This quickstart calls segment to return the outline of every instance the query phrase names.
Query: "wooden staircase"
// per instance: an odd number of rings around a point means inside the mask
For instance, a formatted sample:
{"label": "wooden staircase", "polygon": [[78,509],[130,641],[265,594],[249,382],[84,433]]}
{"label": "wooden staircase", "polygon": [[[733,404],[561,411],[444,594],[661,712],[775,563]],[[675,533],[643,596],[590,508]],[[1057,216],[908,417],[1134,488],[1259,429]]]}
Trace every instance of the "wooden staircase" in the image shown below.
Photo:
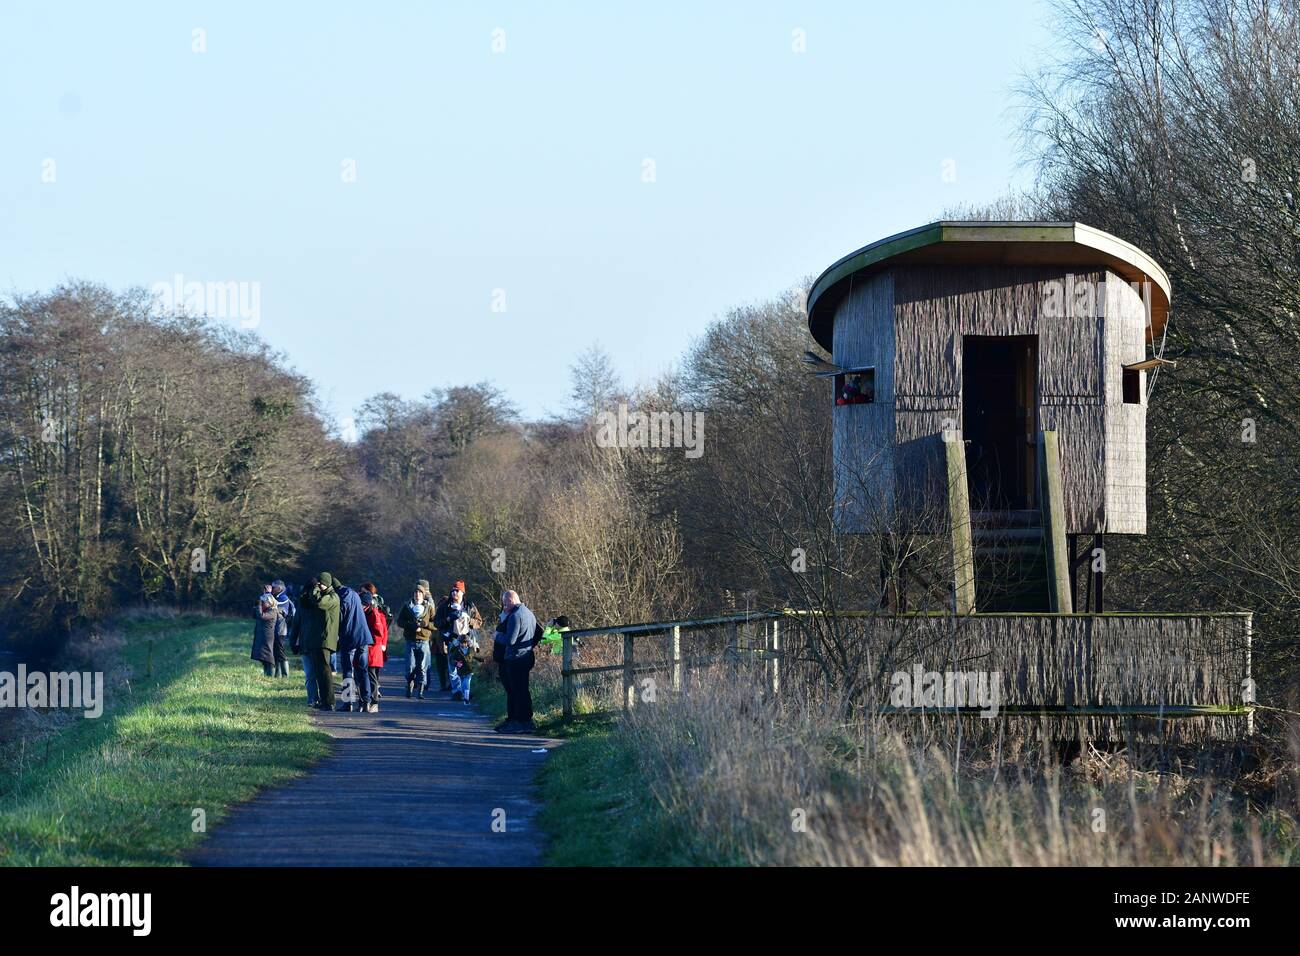
{"label": "wooden staircase", "polygon": [[947,499],[953,563],[952,593],[955,614],[1014,612],[1069,614],[1072,610],[1058,439],[1055,431],[1043,431],[1039,437],[1040,508],[1031,510],[971,511],[969,500],[964,445],[960,439],[943,441],[948,487]]}
{"label": "wooden staircase", "polygon": [[971,524],[975,579],[978,609],[982,612],[1051,612],[1049,588],[1050,580],[1041,514],[1038,510],[1018,511],[977,511],[971,513]]}

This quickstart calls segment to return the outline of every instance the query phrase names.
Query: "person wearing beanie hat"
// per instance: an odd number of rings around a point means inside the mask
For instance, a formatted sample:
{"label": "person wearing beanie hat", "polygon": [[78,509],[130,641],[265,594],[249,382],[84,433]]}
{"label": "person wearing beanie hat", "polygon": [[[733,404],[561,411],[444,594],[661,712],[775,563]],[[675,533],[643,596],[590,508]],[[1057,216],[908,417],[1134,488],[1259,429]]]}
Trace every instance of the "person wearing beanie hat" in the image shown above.
{"label": "person wearing beanie hat", "polygon": [[[337,589],[340,582],[329,572],[321,572],[320,579],[323,586],[337,597],[338,593]],[[331,675],[337,674],[339,667],[337,649],[337,642],[331,650],[330,659],[330,669]],[[341,632],[342,608],[342,602],[340,598],[340,634]]]}
{"label": "person wearing beanie hat", "polygon": [[434,610],[426,580],[417,581],[410,600],[400,608],[396,623],[402,630],[407,649],[407,686],[406,695],[409,699],[414,694],[424,700],[424,691],[429,678],[430,652],[430,640],[435,634],[433,622]]}
{"label": "person wearing beanie hat", "polygon": [[450,690],[454,699],[465,699],[465,690],[453,669],[448,666],[448,652],[453,641],[462,636],[469,636],[472,644],[477,646],[477,638],[474,634],[483,622],[476,606],[466,600],[464,580],[456,580],[452,585],[448,595],[439,601],[433,622],[439,633],[434,642],[434,655],[442,682],[442,690]]}
{"label": "person wearing beanie hat", "polygon": [[333,577],[327,572],[321,572],[308,586],[301,597],[302,611],[304,615],[300,638],[303,655],[312,655],[312,668],[317,684],[315,708],[332,711],[335,704],[330,657],[338,648],[340,600],[333,587]]}
{"label": "person wearing beanie hat", "polygon": [[369,674],[369,649],[373,644],[373,637],[365,617],[363,604],[357,592],[335,577],[334,588],[340,602],[339,621],[339,637],[337,651],[343,682],[343,694],[338,706],[339,711],[370,713],[372,695]]}
{"label": "person wearing beanie hat", "polygon": [[274,651],[276,672],[278,676],[288,676],[288,668],[285,644],[294,628],[297,611],[293,602],[290,598],[284,581],[276,578],[271,585],[271,593],[280,612],[280,616],[276,626]]}

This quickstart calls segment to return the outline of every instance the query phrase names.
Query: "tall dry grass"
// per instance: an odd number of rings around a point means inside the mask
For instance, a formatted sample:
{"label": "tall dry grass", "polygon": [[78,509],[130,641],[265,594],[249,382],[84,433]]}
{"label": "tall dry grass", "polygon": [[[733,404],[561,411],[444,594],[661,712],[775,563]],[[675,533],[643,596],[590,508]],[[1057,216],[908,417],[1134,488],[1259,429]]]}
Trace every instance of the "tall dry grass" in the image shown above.
{"label": "tall dry grass", "polygon": [[1062,762],[1061,744],[1002,721],[963,720],[960,735],[952,718],[844,718],[840,700],[789,687],[778,700],[764,699],[760,682],[741,672],[698,680],[686,695],[665,695],[636,707],[619,728],[659,806],[696,844],[700,857],[720,862],[790,865],[1002,865],[1021,866],[1182,865],[1195,866],[1288,864],[1298,861],[1294,760],[1267,769],[1249,748],[1203,749],[1194,755],[1135,745],[1118,751],[1086,746]]}

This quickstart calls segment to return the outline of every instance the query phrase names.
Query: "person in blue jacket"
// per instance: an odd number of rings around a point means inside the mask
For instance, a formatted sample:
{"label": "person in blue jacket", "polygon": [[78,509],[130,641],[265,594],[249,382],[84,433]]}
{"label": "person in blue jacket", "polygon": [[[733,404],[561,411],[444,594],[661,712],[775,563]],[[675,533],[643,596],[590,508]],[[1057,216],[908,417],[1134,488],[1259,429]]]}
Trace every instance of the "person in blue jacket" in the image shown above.
{"label": "person in blue jacket", "polygon": [[339,711],[371,712],[372,701],[368,667],[369,646],[373,643],[373,637],[364,615],[364,607],[358,594],[352,589],[335,580],[335,589],[340,601],[338,651],[344,690],[337,707]]}
{"label": "person in blue jacket", "polygon": [[287,656],[285,646],[289,635],[293,632],[297,608],[287,592],[286,586],[283,580],[277,579],[271,583],[271,592],[281,613],[275,632],[275,644],[276,672],[278,676],[288,676]]}
{"label": "person in blue jacket", "polygon": [[499,664],[501,678],[507,697],[507,720],[493,729],[501,733],[531,733],[535,731],[529,681],[529,675],[534,663],[534,646],[542,635],[534,613],[524,605],[515,591],[509,590],[502,593],[503,610],[496,629],[493,657]]}

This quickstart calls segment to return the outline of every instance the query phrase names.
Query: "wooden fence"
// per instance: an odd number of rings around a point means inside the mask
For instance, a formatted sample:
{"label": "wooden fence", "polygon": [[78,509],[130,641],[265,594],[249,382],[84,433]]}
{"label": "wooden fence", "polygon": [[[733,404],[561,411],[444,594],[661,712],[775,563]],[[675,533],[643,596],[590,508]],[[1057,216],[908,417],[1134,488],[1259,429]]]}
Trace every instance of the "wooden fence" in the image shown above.
{"label": "wooden fence", "polygon": [[[1251,730],[1254,700],[1250,669],[1251,621],[1250,613],[1142,614],[980,614],[957,616],[939,613],[884,615],[871,612],[845,612],[832,616],[840,622],[860,622],[863,640],[889,650],[894,669],[921,663],[938,671],[942,663],[1004,675],[1007,681],[1001,712],[1008,716],[1043,716],[1101,721],[1124,717],[1213,718],[1212,736]],[[679,692],[686,688],[689,671],[722,663],[749,661],[762,666],[764,690],[779,695],[784,674],[798,659],[791,655],[798,629],[813,623],[816,612],[778,611],[562,631],[563,712],[572,717],[581,675],[621,676],[621,708],[636,707],[639,679],[648,674],[668,674],[667,687]],[[620,662],[596,666],[576,666],[579,642],[622,641]],[[651,657],[638,657],[638,639],[652,639],[666,649]],[[699,646],[709,634],[723,637],[703,654]],[[901,708],[902,712],[934,712],[935,708]]]}
{"label": "wooden fence", "polygon": [[[622,683],[621,701],[624,710],[635,706],[637,676],[649,673],[668,673],[670,690],[680,692],[685,688],[688,668],[696,668],[738,659],[742,652],[764,663],[767,683],[773,693],[779,693],[781,677],[781,622],[792,616],[793,612],[766,612],[699,619],[655,622],[600,628],[562,630],[562,659],[563,713],[565,718],[572,717],[579,675],[621,673]],[[578,641],[593,638],[621,638],[622,642],[622,661],[616,664],[590,667],[574,667]],[[722,654],[714,657],[702,657],[697,654],[683,654],[682,636],[721,630],[728,638]],[[639,660],[635,654],[637,637],[668,637],[668,655],[657,660]],[[767,624],[762,648],[742,647],[740,628],[751,623]]]}

